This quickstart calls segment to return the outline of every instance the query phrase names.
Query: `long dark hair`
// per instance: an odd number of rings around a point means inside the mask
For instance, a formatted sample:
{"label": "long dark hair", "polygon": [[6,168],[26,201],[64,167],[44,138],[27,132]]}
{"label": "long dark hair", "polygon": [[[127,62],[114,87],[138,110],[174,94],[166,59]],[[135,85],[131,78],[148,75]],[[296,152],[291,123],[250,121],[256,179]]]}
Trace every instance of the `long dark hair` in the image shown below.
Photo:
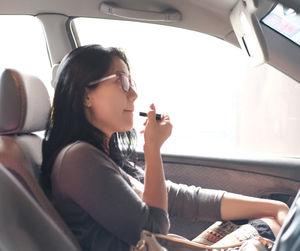
{"label": "long dark hair", "polygon": [[[51,182],[50,178],[54,162],[59,152],[67,145],[79,140],[87,142],[94,146],[105,153],[107,152],[106,146],[107,138],[105,134],[97,128],[90,124],[86,118],[84,110],[84,101],[85,91],[89,82],[102,78],[108,71],[111,65],[113,58],[117,57],[124,61],[130,71],[127,57],[121,50],[112,47],[106,48],[99,45],[89,45],[77,48],[70,52],[62,61],[57,72],[56,86],[54,98],[50,116],[43,143],[42,185],[47,194],[51,195]],[[134,166],[129,161],[134,153],[134,146],[136,139],[135,130],[113,134],[109,142],[109,156],[123,169],[129,173],[134,170]],[[92,89],[98,86],[93,86]]]}

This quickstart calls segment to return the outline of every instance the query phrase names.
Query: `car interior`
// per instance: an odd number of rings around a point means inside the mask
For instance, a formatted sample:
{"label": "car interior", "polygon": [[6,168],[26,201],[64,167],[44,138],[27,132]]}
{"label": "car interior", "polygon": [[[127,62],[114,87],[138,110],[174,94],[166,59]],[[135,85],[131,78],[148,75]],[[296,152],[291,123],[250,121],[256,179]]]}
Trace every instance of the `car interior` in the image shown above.
{"label": "car interior", "polygon": [[[187,155],[163,153],[163,159],[166,178],[175,182],[232,192],[256,197],[280,200],[291,206],[300,188],[300,146],[299,142],[300,114],[299,110],[300,88],[300,2],[296,0],[228,0],[224,1],[214,0],[149,0],[145,1],[129,0],[100,1],[96,0],[63,0],[41,1],[0,0],[0,16],[12,16],[25,15],[37,18],[43,29],[45,42],[49,59],[51,80],[46,84],[38,75],[29,73],[20,67],[15,69],[1,59],[0,94],[0,197],[1,203],[0,214],[1,230],[0,251],[31,250],[81,250],[75,238],[44,193],[40,184],[40,171],[42,160],[42,149],[43,131],[46,127],[51,105],[51,94],[46,86],[54,83],[57,69],[61,60],[68,52],[82,44],[74,22],[78,18],[86,18],[110,20],[122,20],[163,25],[203,33],[240,48],[247,56],[253,67],[246,75],[247,89],[240,95],[238,112],[239,133],[237,138],[240,144],[247,142],[253,148],[266,145],[275,151],[275,155],[263,154],[213,154]],[[171,232],[192,239],[211,224],[211,222],[191,222],[185,219],[171,218]],[[294,26],[284,23],[286,28],[293,29],[293,38],[291,33],[283,35],[273,27],[268,15],[279,5],[287,12],[292,9],[293,13]],[[274,83],[282,97],[272,107],[276,112],[270,111],[270,106],[261,109],[258,103],[266,100],[274,89],[266,89]],[[263,130],[261,125],[280,124],[284,123],[284,134],[278,129],[279,138],[276,144],[267,144],[272,137],[268,129]],[[260,86],[265,89],[260,93],[262,100],[250,95]],[[141,167],[144,163],[143,152],[138,152],[138,159]],[[243,119],[247,113],[252,123],[246,124]],[[253,146],[256,137],[261,139],[258,146]],[[153,54],[157,61],[160,57]],[[285,149],[292,153],[287,155]],[[280,115],[282,119],[275,120]],[[1,23],[0,27],[8,24]]]}

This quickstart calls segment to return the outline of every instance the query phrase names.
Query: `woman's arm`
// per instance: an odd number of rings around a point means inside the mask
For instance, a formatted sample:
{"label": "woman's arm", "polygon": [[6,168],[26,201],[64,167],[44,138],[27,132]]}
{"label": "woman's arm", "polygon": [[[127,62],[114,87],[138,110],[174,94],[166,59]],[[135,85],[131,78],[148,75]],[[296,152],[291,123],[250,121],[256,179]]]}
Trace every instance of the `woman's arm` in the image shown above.
{"label": "woman's arm", "polygon": [[145,166],[145,184],[142,199],[145,203],[149,206],[160,208],[167,212],[167,191],[165,182],[165,178],[159,149],[148,149],[147,146],[144,146],[145,160],[146,165]]}
{"label": "woman's arm", "polygon": [[145,124],[144,136],[145,140],[144,148],[145,160],[145,176],[143,197],[142,198],[145,203],[149,206],[160,208],[167,212],[168,208],[168,201],[167,192],[163,167],[160,151],[161,146],[170,135],[171,134],[172,126],[167,115],[160,121],[155,120],[155,108],[153,104],[150,106],[151,110],[148,114],[148,119]]}
{"label": "woman's arm", "polygon": [[168,198],[168,211],[170,216],[182,218],[189,220],[193,222],[202,221],[212,221],[221,220],[220,209],[221,200],[225,191],[218,190],[206,189],[199,187],[194,186],[190,186],[183,184],[177,184],[167,180]]}
{"label": "woman's arm", "polygon": [[257,198],[230,193],[226,192],[223,196],[221,203],[221,216],[223,220],[249,219],[252,219],[266,217],[271,217],[275,219],[281,227],[289,209],[285,203],[279,201],[264,199]]}

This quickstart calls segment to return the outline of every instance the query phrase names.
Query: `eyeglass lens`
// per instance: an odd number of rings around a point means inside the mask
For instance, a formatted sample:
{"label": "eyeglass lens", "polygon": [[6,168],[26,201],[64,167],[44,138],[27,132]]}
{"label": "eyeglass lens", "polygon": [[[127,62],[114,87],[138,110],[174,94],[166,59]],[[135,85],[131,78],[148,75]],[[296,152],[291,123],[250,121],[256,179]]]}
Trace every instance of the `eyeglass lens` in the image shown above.
{"label": "eyeglass lens", "polygon": [[130,87],[130,85],[129,81],[130,81],[128,77],[123,74],[121,76],[121,81],[123,90],[126,92],[128,92]]}
{"label": "eyeglass lens", "polygon": [[131,80],[131,78],[123,74],[121,74],[120,77],[121,82],[123,90],[126,92],[129,92],[130,87],[131,88],[135,91],[136,91],[136,87],[134,82],[135,81]]}

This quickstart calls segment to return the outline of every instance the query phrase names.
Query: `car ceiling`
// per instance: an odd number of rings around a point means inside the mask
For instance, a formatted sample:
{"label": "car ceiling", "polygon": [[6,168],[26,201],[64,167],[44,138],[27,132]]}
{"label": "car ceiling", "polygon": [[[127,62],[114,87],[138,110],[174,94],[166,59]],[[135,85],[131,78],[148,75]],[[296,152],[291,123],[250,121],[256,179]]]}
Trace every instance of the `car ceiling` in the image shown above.
{"label": "car ceiling", "polygon": [[[180,11],[182,15],[182,20],[178,23],[170,23],[170,25],[191,29],[210,34],[224,39],[232,30],[229,18],[230,12],[239,0],[154,0],[108,0],[104,1],[98,0],[0,0],[0,14],[21,14],[36,15],[40,13],[57,13],[69,16],[95,17],[110,18],[110,17],[100,12],[99,7],[102,2],[107,2],[114,3],[121,7],[132,9],[154,11],[160,11],[168,9],[176,9]],[[287,5],[288,6],[300,11],[300,0],[276,0]],[[270,2],[275,0],[264,0]],[[256,3],[262,0],[255,0]]]}
{"label": "car ceiling", "polygon": [[[54,13],[72,17],[80,16],[81,17],[88,17],[122,19],[115,16],[108,15],[100,11],[100,6],[102,2],[112,3],[119,7],[126,9],[147,11],[160,12],[170,9],[178,10],[181,14],[181,20],[176,22],[161,22],[157,21],[152,23],[168,25],[197,31],[211,35],[225,40],[235,45],[239,45],[230,21],[230,13],[239,0],[108,0],[104,1],[98,0],[0,0],[0,14],[19,14],[36,15],[48,13]],[[287,49],[275,44],[278,39],[267,38],[270,55],[269,63],[299,81],[300,78],[298,69],[299,61],[298,56],[299,50],[292,48]],[[256,14],[259,19],[263,17],[271,7],[276,0],[253,0],[255,4],[261,6]],[[300,11],[300,0],[277,0],[288,6]],[[266,29],[265,35],[269,37],[273,36]],[[268,9],[262,7],[265,3]],[[295,47],[294,45],[288,46]]]}
{"label": "car ceiling", "polygon": [[[232,28],[230,22],[229,15],[230,11],[236,3],[237,0],[182,0],[127,0],[116,0],[110,1],[121,7],[132,9],[154,11],[160,11],[168,9],[175,9],[180,11],[182,15],[182,21],[175,23],[166,23],[169,25],[195,30],[225,39],[228,34],[232,34]],[[70,16],[98,17],[107,18],[111,18],[111,17],[100,12],[99,7],[102,1],[96,0],[25,0],[6,0],[8,1],[0,0],[1,5],[0,14],[21,14],[36,15],[40,13],[58,13]]]}

